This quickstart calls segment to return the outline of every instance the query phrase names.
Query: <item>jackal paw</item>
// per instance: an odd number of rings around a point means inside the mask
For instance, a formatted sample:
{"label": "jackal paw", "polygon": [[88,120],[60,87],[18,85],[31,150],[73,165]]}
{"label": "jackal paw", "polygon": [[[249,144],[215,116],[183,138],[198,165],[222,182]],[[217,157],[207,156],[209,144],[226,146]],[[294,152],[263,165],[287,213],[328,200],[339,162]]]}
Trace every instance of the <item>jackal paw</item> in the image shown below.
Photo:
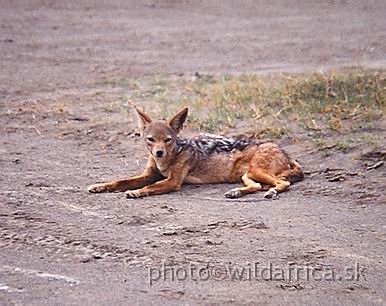
{"label": "jackal paw", "polygon": [[276,198],[278,195],[278,191],[276,189],[272,188],[270,189],[264,194],[264,198]]}
{"label": "jackal paw", "polygon": [[137,190],[128,190],[130,191],[126,191],[125,194],[126,198],[138,198],[144,196]]}
{"label": "jackal paw", "polygon": [[225,197],[230,198],[237,198],[242,196],[240,189],[236,188],[233,189],[225,193]]}
{"label": "jackal paw", "polygon": [[107,185],[103,183],[97,183],[99,184],[94,184],[87,187],[88,192],[93,193],[97,193],[108,192]]}

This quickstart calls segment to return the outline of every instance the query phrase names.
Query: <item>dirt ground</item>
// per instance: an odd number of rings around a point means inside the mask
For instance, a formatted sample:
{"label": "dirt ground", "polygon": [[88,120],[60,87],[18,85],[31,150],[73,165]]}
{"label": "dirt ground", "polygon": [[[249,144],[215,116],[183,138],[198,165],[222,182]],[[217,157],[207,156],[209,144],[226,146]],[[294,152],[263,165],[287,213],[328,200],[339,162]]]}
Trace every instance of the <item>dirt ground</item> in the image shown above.
{"label": "dirt ground", "polygon": [[[236,200],[225,199],[223,195],[232,185],[188,186],[178,193],[134,200],[125,199],[123,194],[89,195],[85,190],[89,184],[137,173],[145,164],[146,152],[136,132],[136,119],[126,111],[125,97],[131,94],[130,86],[114,86],[109,80],[193,77],[196,73],[225,74],[317,71],[345,67],[386,67],[386,3],[382,1],[305,1],[222,1],[221,5],[212,1],[40,1],[0,1],[0,124],[0,305],[219,304],[251,305],[256,304],[384,305],[386,301],[385,254],[386,225],[384,152],[386,135],[384,121],[371,131],[382,139],[377,150],[362,145],[346,153],[333,149],[321,152],[298,139],[284,138],[279,142],[305,167],[306,178],[275,200],[264,200],[260,193]],[[357,269],[356,281],[324,275],[324,280],[278,277],[231,279],[232,269],[273,267],[288,270],[291,264],[322,273],[330,268],[341,275],[345,268]],[[157,105],[143,99],[136,102],[148,109],[157,110]],[[192,267],[197,270],[193,276],[183,274]],[[170,269],[161,274],[164,265]]]}

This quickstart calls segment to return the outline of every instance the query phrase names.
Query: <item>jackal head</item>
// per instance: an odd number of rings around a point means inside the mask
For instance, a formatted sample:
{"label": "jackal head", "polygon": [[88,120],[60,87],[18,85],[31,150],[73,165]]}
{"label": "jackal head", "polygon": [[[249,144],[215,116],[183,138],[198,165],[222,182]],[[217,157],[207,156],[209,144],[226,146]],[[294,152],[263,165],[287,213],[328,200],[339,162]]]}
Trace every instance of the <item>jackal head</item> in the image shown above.
{"label": "jackal head", "polygon": [[182,128],[185,121],[187,117],[188,112],[188,108],[184,108],[175,115],[168,121],[153,121],[150,116],[140,110],[134,106],[134,108],[137,113],[139,118],[139,122],[142,133],[143,138],[151,154],[156,161],[161,161],[166,159],[172,155],[176,146],[177,135]]}

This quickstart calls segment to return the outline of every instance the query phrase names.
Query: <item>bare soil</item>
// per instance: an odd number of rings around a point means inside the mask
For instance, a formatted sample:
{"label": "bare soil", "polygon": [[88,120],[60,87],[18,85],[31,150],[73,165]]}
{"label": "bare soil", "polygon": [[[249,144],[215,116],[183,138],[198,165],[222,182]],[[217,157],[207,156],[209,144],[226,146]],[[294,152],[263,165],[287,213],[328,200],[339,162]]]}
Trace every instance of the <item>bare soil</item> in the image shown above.
{"label": "bare soil", "polygon": [[[382,1],[222,1],[221,5],[211,1],[2,1],[0,5],[0,124],[0,305],[220,304],[277,304],[384,305],[386,297],[385,239],[386,235],[385,184],[385,130],[383,121],[370,131],[382,139],[374,148],[360,143],[347,153],[333,147],[319,152],[300,136],[283,138],[280,142],[305,168],[306,178],[275,200],[263,200],[260,193],[237,200],[227,200],[223,196],[231,185],[186,186],[181,192],[136,200],[126,200],[122,194],[89,195],[85,189],[88,184],[134,174],[143,168],[146,158],[145,149],[136,133],[136,120],[126,112],[125,98],[131,94],[131,84],[112,84],[111,80],[194,77],[195,73],[224,74],[290,72],[307,72],[346,67],[367,67],[386,68],[386,3]],[[357,281],[339,280],[274,279],[270,280],[231,280],[224,269],[231,267],[266,267],[287,267],[289,263],[321,270],[331,268],[339,273],[358,264],[364,271]],[[149,284],[149,270],[164,265],[175,268],[206,267],[215,273],[207,280],[188,277],[184,280],[158,279]],[[136,103],[156,112],[158,107],[144,97]]]}

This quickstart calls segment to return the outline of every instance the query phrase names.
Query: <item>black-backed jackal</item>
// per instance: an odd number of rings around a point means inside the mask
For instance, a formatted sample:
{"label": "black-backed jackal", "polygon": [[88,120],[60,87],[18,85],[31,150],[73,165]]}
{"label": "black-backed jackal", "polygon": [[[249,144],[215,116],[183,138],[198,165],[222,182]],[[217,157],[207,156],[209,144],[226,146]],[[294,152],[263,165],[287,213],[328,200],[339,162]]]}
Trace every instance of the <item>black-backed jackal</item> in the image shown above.
{"label": "black-backed jackal", "polygon": [[146,168],[141,175],[104,183],[95,184],[88,187],[88,191],[92,193],[109,192],[124,192],[128,198],[134,198],[167,193],[179,190],[184,183],[196,184],[215,183],[232,183],[241,182],[246,186],[232,189],[224,194],[229,198],[235,198],[262,190],[269,186],[264,196],[270,199],[285,190],[293,183],[303,179],[303,173],[299,164],[293,160],[276,144],[266,141],[260,141],[247,137],[242,136],[229,138],[215,135],[204,135],[189,139],[183,138],[178,135],[187,117],[189,109],[185,108],[179,112],[168,122],[153,121],[147,114],[134,107],[139,117],[143,137],[150,154],[148,160]]}

